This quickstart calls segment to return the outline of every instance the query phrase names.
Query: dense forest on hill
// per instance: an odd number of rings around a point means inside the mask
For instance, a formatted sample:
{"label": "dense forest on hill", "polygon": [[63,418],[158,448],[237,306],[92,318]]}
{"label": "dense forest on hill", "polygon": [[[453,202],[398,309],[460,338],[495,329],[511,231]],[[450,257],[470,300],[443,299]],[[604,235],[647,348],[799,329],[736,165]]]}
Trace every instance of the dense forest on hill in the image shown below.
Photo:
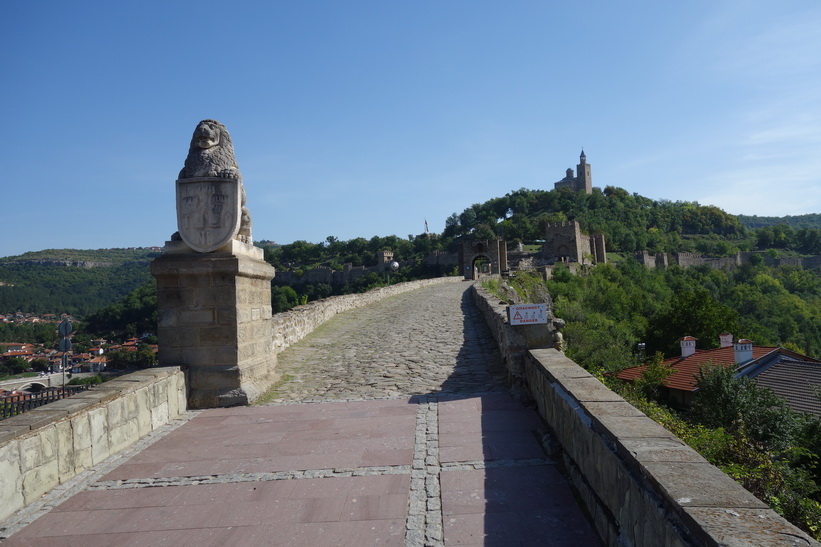
{"label": "dense forest on hill", "polygon": [[804,215],[777,217],[738,215],[739,220],[748,228],[755,229],[769,226],[784,225],[788,226],[794,229],[809,228],[821,229],[821,214],[807,214]]}
{"label": "dense forest on hill", "polygon": [[0,264],[18,263],[33,264],[44,264],[48,263],[61,264],[69,263],[74,264],[91,264],[118,265],[135,262],[147,262],[159,255],[158,251],[146,248],[115,248],[111,249],[84,250],[78,249],[51,249],[27,252],[21,255],[0,258]]}
{"label": "dense forest on hill", "polygon": [[318,266],[327,266],[339,271],[348,262],[354,266],[375,266],[377,262],[377,251],[388,249],[393,251],[395,260],[401,261],[420,260],[435,250],[440,250],[452,242],[452,239],[445,240],[436,234],[409,235],[406,239],[394,235],[383,237],[375,236],[368,240],[362,237],[344,241],[329,235],[324,242],[312,243],[303,240],[299,240],[287,245],[273,246],[263,246],[266,261],[279,270],[286,269],[307,269]]}
{"label": "dense forest on hill", "polygon": [[[374,236],[369,240],[363,238],[341,241],[331,235],[322,243],[312,243],[305,241],[297,241],[291,244],[279,246],[263,246],[265,259],[279,271],[289,270],[299,273],[321,266],[342,270],[344,264],[371,267],[377,265],[377,252],[386,249],[393,251],[395,260],[405,265],[397,272],[391,273],[389,280],[393,283],[457,273],[454,267],[448,268],[424,265],[423,259],[435,250],[443,250],[453,243],[453,239],[445,240],[436,234],[421,234],[404,239],[394,235],[385,237]],[[272,290],[273,312],[282,312],[304,303],[334,295],[362,292],[388,283],[388,277],[372,272],[349,283],[335,286],[325,283],[301,284],[293,287],[278,285],[275,278]]]}
{"label": "dense forest on hill", "polygon": [[18,256],[0,259],[0,313],[8,314],[19,311],[37,314],[53,313],[58,315],[64,313],[82,317],[102,307],[110,305],[151,279],[148,264],[158,253],[145,249],[67,250],[32,251]]}

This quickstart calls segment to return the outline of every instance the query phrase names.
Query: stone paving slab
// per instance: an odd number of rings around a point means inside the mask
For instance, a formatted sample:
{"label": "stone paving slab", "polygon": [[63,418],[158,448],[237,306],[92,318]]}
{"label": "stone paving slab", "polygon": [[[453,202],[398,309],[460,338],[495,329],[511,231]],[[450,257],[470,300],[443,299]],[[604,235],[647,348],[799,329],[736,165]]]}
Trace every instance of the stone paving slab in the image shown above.
{"label": "stone paving slab", "polygon": [[445,545],[560,545],[567,546],[598,545],[598,539],[578,510],[572,493],[561,476],[552,465],[456,471],[442,471],[442,501]]}
{"label": "stone paving slab", "polygon": [[[577,506],[564,478],[538,448],[534,415],[506,394],[494,393],[483,396],[439,401],[432,397],[340,403],[319,403],[215,410],[202,412],[6,540],[4,545],[226,545],[427,545],[502,544],[598,545],[596,538]],[[465,459],[440,457],[436,444],[457,449],[473,446]],[[284,416],[307,427],[284,429],[290,440],[271,431],[271,425],[285,423]],[[411,518],[420,491],[422,499],[415,518]],[[226,439],[214,432],[226,427]],[[500,457],[496,446],[508,447]],[[488,430],[481,429],[484,421],[492,425]],[[417,434],[422,421],[425,433]]]}
{"label": "stone paving slab", "polygon": [[258,407],[235,409],[233,414],[225,410],[208,410],[138,455],[102,479],[109,480],[265,472],[350,467],[411,464],[416,407],[405,400],[401,401],[360,402]]}

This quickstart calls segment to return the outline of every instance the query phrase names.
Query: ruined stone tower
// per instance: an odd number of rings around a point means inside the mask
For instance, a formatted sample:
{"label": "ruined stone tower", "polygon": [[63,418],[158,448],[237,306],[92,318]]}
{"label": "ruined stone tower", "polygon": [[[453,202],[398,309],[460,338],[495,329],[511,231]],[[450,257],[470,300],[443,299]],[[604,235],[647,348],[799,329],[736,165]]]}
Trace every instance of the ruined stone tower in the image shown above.
{"label": "ruined stone tower", "polygon": [[570,262],[577,262],[585,264],[601,264],[607,262],[605,238],[603,234],[588,235],[582,232],[578,222],[574,220],[566,222],[547,222],[545,230],[545,240],[542,251],[546,258],[559,261]]}

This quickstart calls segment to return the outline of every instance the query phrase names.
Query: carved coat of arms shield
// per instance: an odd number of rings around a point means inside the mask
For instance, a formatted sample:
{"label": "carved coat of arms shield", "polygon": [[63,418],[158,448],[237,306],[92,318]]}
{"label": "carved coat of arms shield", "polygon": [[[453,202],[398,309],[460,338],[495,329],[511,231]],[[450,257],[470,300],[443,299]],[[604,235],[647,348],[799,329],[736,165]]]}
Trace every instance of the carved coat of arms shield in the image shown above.
{"label": "carved coat of arms shield", "polygon": [[196,251],[205,253],[215,251],[222,247],[238,234],[241,222],[241,194],[240,183],[237,179],[209,177],[180,179],[176,181],[177,215],[178,230],[183,242]]}

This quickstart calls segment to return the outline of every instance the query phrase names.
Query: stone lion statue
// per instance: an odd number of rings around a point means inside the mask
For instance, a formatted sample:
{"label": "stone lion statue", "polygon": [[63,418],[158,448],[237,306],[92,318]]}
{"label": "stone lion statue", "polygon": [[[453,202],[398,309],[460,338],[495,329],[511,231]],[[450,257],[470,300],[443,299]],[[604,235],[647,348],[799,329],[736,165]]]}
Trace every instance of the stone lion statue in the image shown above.
{"label": "stone lion statue", "polygon": [[[224,125],[216,120],[207,119],[199,122],[194,132],[190,143],[188,155],[183,168],[180,172],[178,178],[182,179],[204,177],[214,177],[236,179],[240,185],[241,197],[241,224],[237,237],[240,241],[251,244],[251,216],[246,204],[246,193],[242,182],[242,178],[235,157],[233,145],[230,135]],[[171,239],[179,239],[178,232]]]}

